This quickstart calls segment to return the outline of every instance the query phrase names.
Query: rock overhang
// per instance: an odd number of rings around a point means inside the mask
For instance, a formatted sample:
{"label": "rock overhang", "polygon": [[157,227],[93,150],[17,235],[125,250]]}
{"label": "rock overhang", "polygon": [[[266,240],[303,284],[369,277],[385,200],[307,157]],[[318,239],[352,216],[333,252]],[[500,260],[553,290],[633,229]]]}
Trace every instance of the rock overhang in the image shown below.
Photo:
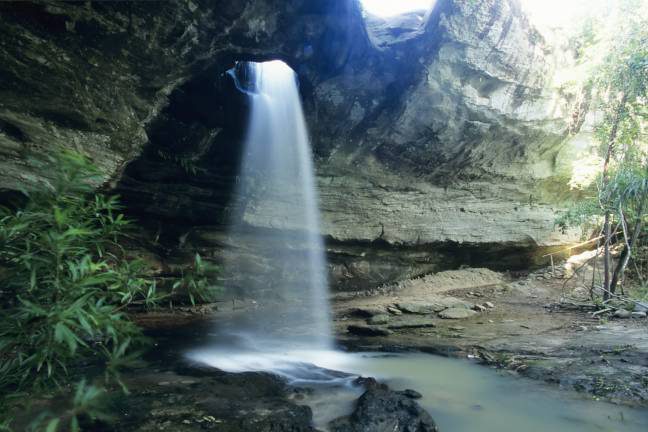
{"label": "rock overhang", "polygon": [[[26,96],[22,104],[16,102],[17,95],[6,87],[2,119],[4,149],[12,155],[3,162],[15,180],[2,185],[10,189],[22,181],[17,167],[24,166],[18,148],[47,148],[48,144],[78,147],[100,162],[108,177],[113,180],[135,214],[147,218],[209,225],[226,212],[237,165],[237,154],[246,116],[245,102],[219,77],[238,60],[257,61],[280,59],[295,69],[299,79],[316,158],[325,234],[340,241],[370,241],[380,236],[397,246],[450,241],[487,244],[493,242],[546,245],[571,241],[553,231],[553,213],[560,203],[553,199],[548,187],[556,173],[555,157],[561,150],[568,124],[569,103],[559,98],[546,80],[553,67],[543,60],[547,48],[512,2],[491,0],[477,4],[440,0],[418,28],[409,23],[406,31],[379,43],[369,33],[356,1],[277,2],[260,0],[228,3],[219,11],[200,1],[189,5],[165,5],[158,12],[138,6],[130,9],[132,25],[124,12],[106,5],[82,11],[75,5],[62,4],[48,13],[55,17],[55,30],[78,45],[87,44],[86,54],[69,53],[56,40],[50,41],[54,65],[53,77],[69,85],[70,77],[61,71],[104,70],[106,76],[125,76],[125,86],[119,78],[111,90],[112,101],[103,102],[102,74],[86,76],[93,83],[77,106],[85,126],[33,114],[39,87],[29,79],[21,84]],[[3,27],[4,38],[53,31],[8,20]],[[123,43],[130,24],[150,46]],[[111,40],[111,53],[122,53],[114,67],[98,56]],[[53,95],[49,103],[54,108],[68,104],[63,95]],[[35,72],[44,67],[33,55],[29,63]],[[3,54],[9,65],[17,59],[6,48]],[[95,24],[92,32],[83,31],[86,20]],[[170,68],[156,70],[157,57]],[[249,215],[263,227],[262,215]],[[155,23],[161,30],[148,33]],[[15,13],[6,5],[1,12]]]}

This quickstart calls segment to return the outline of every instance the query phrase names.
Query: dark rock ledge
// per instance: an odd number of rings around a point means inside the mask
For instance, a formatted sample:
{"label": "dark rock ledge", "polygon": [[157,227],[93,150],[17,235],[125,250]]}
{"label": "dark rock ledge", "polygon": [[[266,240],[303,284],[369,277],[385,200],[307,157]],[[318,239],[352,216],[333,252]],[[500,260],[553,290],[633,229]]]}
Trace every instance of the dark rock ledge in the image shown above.
{"label": "dark rock ledge", "polygon": [[[93,425],[105,430],[120,432],[149,432],[161,430],[183,432],[214,430],[225,432],[315,432],[311,407],[294,402],[310,390],[289,386],[278,376],[261,372],[231,373],[207,367],[180,365],[172,370],[156,370],[150,366],[136,373],[129,373],[124,379],[132,394],[127,399],[115,397],[112,410],[118,414],[112,424]],[[367,389],[357,401],[353,414],[332,421],[328,428],[334,432],[434,432],[438,430],[432,418],[415,401],[420,395],[412,390],[394,391],[372,378],[358,378],[354,383]]]}
{"label": "dark rock ledge", "polygon": [[331,422],[329,426],[332,432],[437,432],[438,430],[434,421],[429,414],[418,405],[413,399],[420,397],[418,393],[412,390],[408,390],[401,392],[396,392],[370,378],[366,379],[361,378],[368,390],[358,399],[355,408],[351,415],[339,418]]}

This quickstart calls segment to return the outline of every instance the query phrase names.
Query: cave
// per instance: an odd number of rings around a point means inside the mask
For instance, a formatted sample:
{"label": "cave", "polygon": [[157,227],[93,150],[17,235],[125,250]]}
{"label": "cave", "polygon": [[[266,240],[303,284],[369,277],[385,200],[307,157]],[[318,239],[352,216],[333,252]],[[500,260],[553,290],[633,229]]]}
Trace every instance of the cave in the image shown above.
{"label": "cave", "polygon": [[[180,238],[203,238],[198,241],[203,249],[218,250],[218,243],[204,242],[205,237],[220,238],[227,229],[229,218],[234,209],[233,196],[238,177],[247,118],[249,114],[249,102],[242,90],[237,87],[231,73],[237,66],[223,70],[211,68],[189,80],[170,94],[168,104],[147,129],[148,142],[140,155],[127,165],[115,189],[123,199],[128,214],[157,236],[166,249],[174,253]],[[552,248],[539,246],[532,238],[515,242],[459,242],[452,240],[427,242],[421,239],[403,243],[386,241],[381,221],[381,231],[374,238],[340,239],[332,235],[327,236],[331,286],[342,291],[361,290],[397,281],[405,277],[416,277],[432,272],[456,269],[462,266],[485,267],[501,271],[515,271],[532,269],[546,263],[541,256]],[[302,100],[313,100],[312,88],[299,76]],[[318,154],[316,146],[315,157],[325,158],[327,154]],[[234,65],[247,62],[234,60]]]}
{"label": "cave", "polygon": [[153,430],[396,432],[616,429],[645,431],[648,388],[646,203],[648,195],[645,109],[648,2],[595,0],[579,5],[552,0],[277,0],[89,1],[27,0],[0,2],[0,310],[0,390],[0,429],[146,432]]}

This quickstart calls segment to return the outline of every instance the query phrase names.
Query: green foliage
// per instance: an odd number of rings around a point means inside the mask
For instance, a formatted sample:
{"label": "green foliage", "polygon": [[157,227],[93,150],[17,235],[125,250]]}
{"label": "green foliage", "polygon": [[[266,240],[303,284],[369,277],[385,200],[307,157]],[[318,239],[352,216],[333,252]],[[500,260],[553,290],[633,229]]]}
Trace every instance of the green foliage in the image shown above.
{"label": "green foliage", "polygon": [[[557,221],[562,228],[590,223],[605,213],[616,213],[620,207],[626,216],[642,216],[634,214],[639,204],[648,194],[648,151],[645,132],[648,116],[646,93],[648,86],[648,22],[640,20],[628,20],[624,29],[620,28],[603,61],[595,71],[588,85],[595,91],[595,105],[602,116],[596,128],[596,136],[601,145],[601,153],[605,156],[608,146],[612,146],[610,164],[606,180],[601,173],[584,201],[578,203]],[[596,39],[594,26],[588,22],[581,36],[590,44]]]}
{"label": "green foliage", "polygon": [[599,42],[599,35],[597,34],[597,30],[600,25],[595,19],[590,17],[591,18],[586,19],[580,31],[569,40],[569,45],[574,49],[575,57],[580,63],[591,59],[587,58],[588,50],[594,46]]}
{"label": "green foliage", "polygon": [[[53,177],[50,182],[38,186],[29,191],[27,204],[18,210],[0,208],[0,285],[3,291],[0,306],[3,318],[0,322],[0,389],[3,393],[52,389],[52,384],[60,389],[68,383],[70,366],[103,360],[107,376],[115,376],[118,368],[132,359],[131,349],[144,341],[139,330],[124,314],[123,308],[136,301],[151,304],[157,301],[154,281],[140,276],[145,264],[138,260],[129,260],[118,243],[126,234],[130,224],[122,215],[116,198],[95,193],[92,185],[98,183],[98,170],[83,157],[74,153],[63,153],[49,160],[46,166]],[[82,383],[74,400],[84,409],[91,410],[96,391]],[[50,424],[46,430],[56,430],[57,426]],[[69,428],[74,431],[74,415]],[[0,398],[0,403],[8,403],[7,398]]]}
{"label": "green foliage", "polygon": [[588,232],[590,228],[600,223],[600,208],[597,201],[593,197],[576,202],[565,211],[559,214],[555,222],[564,234],[569,227],[582,227],[584,232]]}
{"label": "green foliage", "polygon": [[220,268],[212,264],[203,261],[200,255],[196,253],[192,267],[183,272],[181,278],[174,283],[173,288],[174,293],[179,291],[187,295],[192,305],[195,305],[197,300],[201,302],[212,302],[223,289],[219,286],[212,285],[210,281],[212,277],[220,272]]}
{"label": "green foliage", "polygon": [[599,179],[596,183],[597,189],[596,193],[574,203],[557,217],[556,224],[564,232],[570,227],[582,227],[584,232],[588,232],[595,227],[600,225],[602,218],[602,214],[606,211],[620,218],[619,208],[627,222],[644,219],[648,213],[648,170],[640,166],[631,166],[621,165],[613,172],[608,182],[604,183]]}
{"label": "green foliage", "polygon": [[[596,126],[596,136],[600,144],[604,163],[597,180],[586,193],[589,198],[577,203],[557,220],[558,225],[564,229],[572,224],[587,227],[593,223],[602,223],[604,237],[604,299],[614,293],[632,256],[631,250],[639,241],[648,211],[648,144],[646,138],[646,129],[648,122],[648,111],[646,93],[648,86],[648,20],[628,14],[627,20],[619,24],[614,40],[610,41],[607,53],[586,86],[593,91],[593,105],[599,115],[600,120]],[[622,232],[624,248],[612,273],[610,246],[617,232]],[[586,28],[583,33],[588,36],[584,39],[594,43],[596,38],[591,29]]]}
{"label": "green foliage", "polygon": [[607,203],[608,209],[612,212],[619,208],[625,209],[625,216],[642,217],[636,212],[645,212],[645,209],[640,209],[639,206],[648,196],[648,170],[644,167],[625,164],[617,168],[613,173],[608,184],[602,189],[601,194],[603,198],[603,202]]}
{"label": "green foliage", "polygon": [[646,302],[648,302],[648,284],[643,284],[633,291],[632,296],[634,298],[639,301]]}
{"label": "green foliage", "polygon": [[621,29],[608,54],[595,74],[592,81],[599,94],[597,101],[599,110],[603,113],[603,119],[597,125],[597,136],[602,145],[607,146],[612,138],[616,151],[616,164],[640,165],[646,156],[645,141],[645,128],[648,117],[648,108],[646,104],[646,94],[648,87],[648,20],[634,21],[630,20],[625,29]]}
{"label": "green foliage", "polygon": [[91,421],[100,420],[110,420],[110,416],[105,411],[106,405],[104,401],[105,391],[97,386],[89,385],[83,380],[77,384],[71,400],[70,407],[64,410],[63,415],[55,414],[48,411],[43,412],[29,424],[28,431],[38,431],[53,432],[62,431],[79,432],[81,428],[80,424],[83,419],[87,419]]}

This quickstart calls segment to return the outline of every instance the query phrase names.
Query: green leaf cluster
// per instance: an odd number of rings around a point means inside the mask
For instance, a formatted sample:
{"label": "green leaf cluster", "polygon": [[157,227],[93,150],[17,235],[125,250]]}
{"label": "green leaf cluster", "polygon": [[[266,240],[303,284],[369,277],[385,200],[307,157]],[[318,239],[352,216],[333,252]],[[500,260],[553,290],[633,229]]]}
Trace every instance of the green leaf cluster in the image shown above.
{"label": "green leaf cluster", "polygon": [[[596,136],[601,146],[601,154],[605,155],[611,145],[611,157],[606,179],[602,171],[587,193],[587,198],[577,203],[560,217],[557,222],[560,227],[588,225],[600,218],[606,213],[617,214],[620,209],[629,220],[644,216],[637,213],[643,201],[648,195],[648,142],[646,136],[648,121],[648,22],[642,19],[630,20],[619,30],[609,48],[608,53],[593,74],[588,85],[594,90],[594,107],[598,111],[600,119],[596,126]],[[592,29],[585,28],[586,34]]]}
{"label": "green leaf cluster", "polygon": [[220,267],[208,262],[205,262],[199,254],[195,254],[192,266],[182,272],[181,277],[175,281],[172,288],[174,296],[179,293],[186,295],[193,306],[198,302],[210,302],[215,300],[218,294],[222,292],[222,286],[212,285],[211,280],[220,273]]}
{"label": "green leaf cluster", "polygon": [[[52,178],[26,192],[27,202],[18,208],[0,208],[0,308],[3,318],[0,322],[0,392],[5,395],[64,387],[69,384],[71,367],[93,363],[103,364],[107,378],[116,377],[117,368],[132,359],[132,350],[144,342],[140,329],[123,313],[126,307],[135,302],[153,304],[159,300],[153,280],[142,275],[146,266],[142,261],[130,259],[119,243],[128,234],[130,223],[122,214],[117,197],[95,193],[94,187],[99,181],[99,172],[86,158],[76,153],[65,152],[48,159],[44,167]],[[80,391],[79,403],[92,396],[92,388],[83,384]],[[0,404],[8,404],[8,398],[0,396]]]}
{"label": "green leaf cluster", "polygon": [[105,412],[105,390],[99,387],[87,384],[86,380],[81,380],[75,387],[69,406],[62,414],[48,411],[43,411],[32,421],[28,427],[28,431],[35,431],[54,432],[61,431],[80,432],[82,429],[82,422],[86,419],[107,421],[112,418]]}

